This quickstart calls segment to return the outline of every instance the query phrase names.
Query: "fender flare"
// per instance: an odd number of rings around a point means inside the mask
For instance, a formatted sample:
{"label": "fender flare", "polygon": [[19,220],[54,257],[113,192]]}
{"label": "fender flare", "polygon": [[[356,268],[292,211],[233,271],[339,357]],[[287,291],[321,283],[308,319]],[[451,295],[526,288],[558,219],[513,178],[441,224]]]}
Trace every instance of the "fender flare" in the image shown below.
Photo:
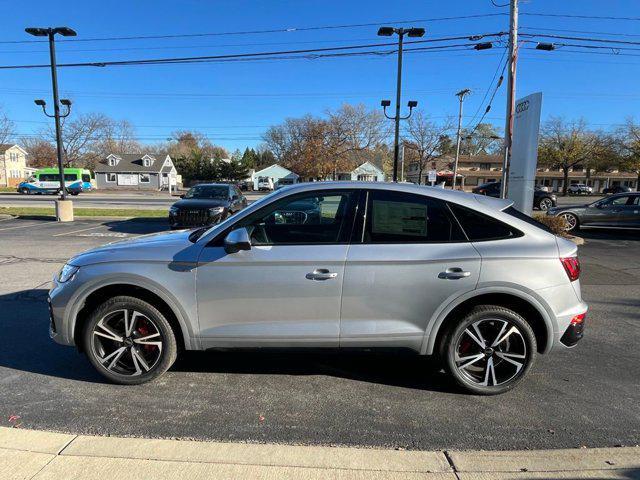
{"label": "fender flare", "polygon": [[487,294],[505,294],[517,297],[527,302],[539,312],[544,322],[546,329],[548,341],[543,353],[549,352],[553,346],[554,336],[557,329],[554,326],[554,315],[551,309],[541,297],[532,290],[523,288],[514,284],[505,284],[495,285],[488,284],[464,293],[447,304],[443,304],[428,321],[425,332],[420,352],[421,355],[430,355],[434,353],[436,339],[442,325],[451,311],[464,302],[473,298]]}
{"label": "fender flare", "polygon": [[188,321],[188,315],[182,308],[179,303],[170,292],[160,285],[147,278],[133,274],[124,274],[120,273],[117,275],[102,277],[96,281],[87,283],[84,287],[75,293],[68,303],[72,308],[65,313],[66,320],[65,323],[68,327],[67,336],[71,341],[77,345],[75,341],[74,336],[78,314],[84,305],[87,298],[93,293],[102,288],[114,285],[130,285],[147,290],[161,298],[169,307],[177,319],[184,341],[184,345],[187,350],[199,349],[200,347],[197,336],[191,327],[191,322]]}

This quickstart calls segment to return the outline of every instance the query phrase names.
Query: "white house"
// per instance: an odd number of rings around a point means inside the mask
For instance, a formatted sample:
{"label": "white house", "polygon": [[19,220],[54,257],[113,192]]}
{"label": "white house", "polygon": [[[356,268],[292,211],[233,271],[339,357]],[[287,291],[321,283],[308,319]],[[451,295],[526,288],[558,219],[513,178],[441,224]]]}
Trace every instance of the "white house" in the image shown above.
{"label": "white house", "polygon": [[260,178],[269,178],[275,187],[290,184],[298,183],[300,176],[277,164],[272,165],[253,173],[251,178],[253,183],[253,189],[258,191],[258,183]]}
{"label": "white house", "polygon": [[371,162],[368,161],[360,165],[350,172],[345,172],[337,174],[337,180],[346,181],[366,181],[381,182],[385,181],[385,174],[381,169]]}

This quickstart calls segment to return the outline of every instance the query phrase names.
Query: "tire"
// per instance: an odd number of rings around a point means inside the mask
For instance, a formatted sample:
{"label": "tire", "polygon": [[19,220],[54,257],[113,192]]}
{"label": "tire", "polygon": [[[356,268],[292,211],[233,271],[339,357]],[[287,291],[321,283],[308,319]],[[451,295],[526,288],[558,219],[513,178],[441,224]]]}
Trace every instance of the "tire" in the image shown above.
{"label": "tire", "polygon": [[494,395],[503,393],[512,389],[524,378],[534,363],[537,355],[537,346],[534,332],[523,317],[511,310],[500,306],[483,305],[475,307],[458,322],[444,338],[443,350],[445,367],[459,386],[469,393],[484,395]]}
{"label": "tire", "polygon": [[29,188],[25,187],[23,187],[20,191],[20,193],[27,195],[29,195],[31,192]]}
{"label": "tire", "polygon": [[541,211],[545,211],[553,207],[553,201],[551,198],[547,197],[543,197],[538,203],[538,207]]}
{"label": "tire", "polygon": [[[91,314],[84,327],[82,338],[83,349],[89,360],[99,373],[113,383],[124,385],[138,385],[154,380],[170,368],[177,358],[177,343],[172,327],[162,313],[150,304],[136,297],[118,296],[103,303]],[[129,323],[129,335],[126,329],[125,310]]]}
{"label": "tire", "polygon": [[570,232],[579,230],[580,226],[580,222],[578,217],[574,214],[569,212],[564,212],[556,215],[565,219],[566,225],[565,231]]}

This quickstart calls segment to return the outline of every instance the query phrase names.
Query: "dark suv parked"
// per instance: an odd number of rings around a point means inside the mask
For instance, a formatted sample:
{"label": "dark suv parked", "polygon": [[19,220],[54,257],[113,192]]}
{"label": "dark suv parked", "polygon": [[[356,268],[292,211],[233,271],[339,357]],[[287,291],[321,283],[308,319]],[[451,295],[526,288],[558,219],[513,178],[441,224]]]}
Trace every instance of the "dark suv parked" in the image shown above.
{"label": "dark suv parked", "polygon": [[200,184],[191,188],[186,194],[181,196],[181,200],[173,204],[169,210],[169,222],[172,229],[202,226],[218,223],[247,206],[247,200],[236,185],[224,184]]}
{"label": "dark suv parked", "polygon": [[[536,186],[534,187],[534,193],[533,207],[545,211],[557,205],[557,200],[556,195],[545,191]],[[501,182],[489,182],[474,188],[472,192],[476,194],[481,194],[498,198],[500,195],[500,188]]]}

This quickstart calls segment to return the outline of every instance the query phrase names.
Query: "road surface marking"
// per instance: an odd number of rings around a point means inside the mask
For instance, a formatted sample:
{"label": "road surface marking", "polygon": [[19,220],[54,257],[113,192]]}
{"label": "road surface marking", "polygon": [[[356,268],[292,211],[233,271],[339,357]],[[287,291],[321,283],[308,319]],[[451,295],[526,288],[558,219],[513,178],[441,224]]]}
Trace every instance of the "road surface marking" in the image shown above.
{"label": "road surface marking", "polygon": [[55,236],[61,236],[72,235],[72,234],[86,231],[99,228],[104,227],[104,223],[100,223],[99,225],[82,229],[76,230],[69,232],[63,232],[58,234],[52,235]]}
{"label": "road surface marking", "polygon": [[40,225],[41,226],[54,225],[58,225],[58,222],[53,221],[50,223],[34,223],[25,225],[21,225],[3,228],[0,229],[0,231],[8,230],[12,229],[25,228],[32,226],[36,226]]}

